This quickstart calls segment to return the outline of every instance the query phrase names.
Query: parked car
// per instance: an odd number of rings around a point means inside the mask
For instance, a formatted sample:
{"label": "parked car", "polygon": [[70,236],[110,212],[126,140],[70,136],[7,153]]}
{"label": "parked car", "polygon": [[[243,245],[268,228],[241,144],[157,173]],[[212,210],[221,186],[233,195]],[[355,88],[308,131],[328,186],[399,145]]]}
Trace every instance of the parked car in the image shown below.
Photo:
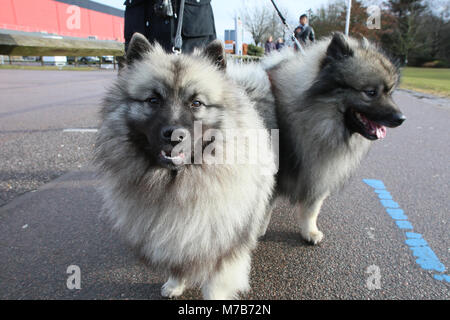
{"label": "parked car", "polygon": [[29,62],[35,62],[39,61],[40,58],[36,56],[23,56],[23,60]]}
{"label": "parked car", "polygon": [[93,64],[98,63],[100,62],[100,58],[95,56],[87,56],[83,57],[79,57],[78,61],[81,63],[89,64]]}
{"label": "parked car", "polygon": [[44,56],[43,58],[43,62],[45,65],[64,66],[67,64],[67,57],[65,56]]}
{"label": "parked car", "polygon": [[114,56],[102,56],[102,62],[105,63],[113,63],[114,61]]}

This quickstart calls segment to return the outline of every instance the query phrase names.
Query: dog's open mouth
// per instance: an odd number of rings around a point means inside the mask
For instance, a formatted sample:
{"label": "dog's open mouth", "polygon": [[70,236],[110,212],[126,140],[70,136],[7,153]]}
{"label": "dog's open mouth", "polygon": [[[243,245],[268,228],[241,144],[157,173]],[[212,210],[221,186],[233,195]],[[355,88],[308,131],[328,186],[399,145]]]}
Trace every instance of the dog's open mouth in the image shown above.
{"label": "dog's open mouth", "polygon": [[170,169],[178,169],[185,164],[185,159],[186,157],[184,152],[182,151],[176,150],[171,146],[167,146],[162,149],[159,155],[159,160],[162,165],[169,168]]}
{"label": "dog's open mouth", "polygon": [[368,119],[366,116],[361,113],[354,111],[354,114],[356,118],[359,122],[362,127],[364,128],[366,135],[370,137],[369,139],[373,138],[374,140],[377,139],[382,139],[386,137],[386,127],[380,124]]}
{"label": "dog's open mouth", "polygon": [[164,160],[171,161],[175,163],[175,162],[179,162],[181,163],[185,157],[184,153],[182,152],[179,153],[175,156],[169,156],[163,149],[161,152],[161,155]]}
{"label": "dog's open mouth", "polygon": [[351,110],[347,115],[346,119],[347,125],[351,130],[360,134],[369,140],[373,140],[382,139],[386,137],[386,131],[387,131],[385,126],[379,123],[369,119],[367,116],[361,113],[354,110]]}

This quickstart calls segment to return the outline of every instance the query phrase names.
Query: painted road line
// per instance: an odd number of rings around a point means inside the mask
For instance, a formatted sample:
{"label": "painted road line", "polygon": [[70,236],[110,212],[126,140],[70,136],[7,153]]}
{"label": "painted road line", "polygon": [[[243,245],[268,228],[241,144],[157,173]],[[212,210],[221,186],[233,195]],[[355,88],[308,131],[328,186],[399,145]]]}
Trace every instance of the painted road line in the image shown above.
{"label": "painted road line", "polygon": [[410,222],[398,203],[394,201],[391,195],[387,190],[383,182],[379,180],[369,179],[363,179],[363,182],[372,187],[377,194],[381,203],[389,215],[395,222],[399,229],[405,232],[406,241],[405,242],[412,252],[413,256],[417,257],[416,262],[423,270],[438,272],[434,274],[434,279],[450,283],[450,276],[445,273],[446,269],[432,249],[431,249],[426,241],[421,234],[411,231],[414,229],[412,223]]}
{"label": "painted road line", "polygon": [[98,132],[98,129],[94,129],[78,128],[71,128],[67,129],[64,129],[63,132],[69,132],[86,133],[94,133]]}

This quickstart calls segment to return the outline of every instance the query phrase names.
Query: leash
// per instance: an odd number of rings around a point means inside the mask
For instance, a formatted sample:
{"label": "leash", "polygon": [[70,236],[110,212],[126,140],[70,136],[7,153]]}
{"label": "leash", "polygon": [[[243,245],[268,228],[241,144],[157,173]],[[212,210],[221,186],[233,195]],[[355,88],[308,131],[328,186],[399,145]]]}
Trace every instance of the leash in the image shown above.
{"label": "leash", "polygon": [[182,36],[181,36],[183,20],[185,0],[181,0],[180,3],[179,13],[178,18],[177,29],[174,42],[174,46],[172,48],[173,53],[178,54],[176,55],[181,54],[182,50]]}
{"label": "leash", "polygon": [[275,3],[274,0],[270,0],[273,5],[285,28],[290,32],[292,31],[292,36],[291,34],[292,39],[297,47],[304,56],[305,54],[305,52],[302,46],[296,37],[294,32],[289,25],[279,9]]}

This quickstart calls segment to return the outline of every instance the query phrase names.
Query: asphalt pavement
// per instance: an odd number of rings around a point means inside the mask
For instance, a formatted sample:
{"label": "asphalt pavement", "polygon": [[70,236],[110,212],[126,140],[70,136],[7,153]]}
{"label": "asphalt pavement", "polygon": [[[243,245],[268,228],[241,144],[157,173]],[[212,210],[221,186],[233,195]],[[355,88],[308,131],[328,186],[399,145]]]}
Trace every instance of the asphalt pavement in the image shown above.
{"label": "asphalt pavement", "polygon": [[[90,163],[95,132],[89,130],[98,127],[99,104],[106,88],[115,76],[114,71],[46,71],[0,70],[0,299],[161,299],[160,288],[166,279],[149,267],[127,247],[99,216],[101,202],[96,190],[96,182]],[[266,236],[262,238],[253,256],[251,276],[251,292],[243,297],[249,299],[450,299],[450,283],[448,268],[450,264],[450,165],[450,104],[448,99],[439,99],[405,91],[397,91],[395,98],[408,120],[398,129],[388,129],[386,140],[376,142],[356,173],[344,188],[326,201],[319,217],[319,227],[326,236],[319,246],[308,245],[301,240],[290,205],[282,201],[278,203]],[[73,275],[70,266],[80,267],[80,289],[67,287],[67,280]],[[200,298],[199,290],[190,289],[180,299]]]}

